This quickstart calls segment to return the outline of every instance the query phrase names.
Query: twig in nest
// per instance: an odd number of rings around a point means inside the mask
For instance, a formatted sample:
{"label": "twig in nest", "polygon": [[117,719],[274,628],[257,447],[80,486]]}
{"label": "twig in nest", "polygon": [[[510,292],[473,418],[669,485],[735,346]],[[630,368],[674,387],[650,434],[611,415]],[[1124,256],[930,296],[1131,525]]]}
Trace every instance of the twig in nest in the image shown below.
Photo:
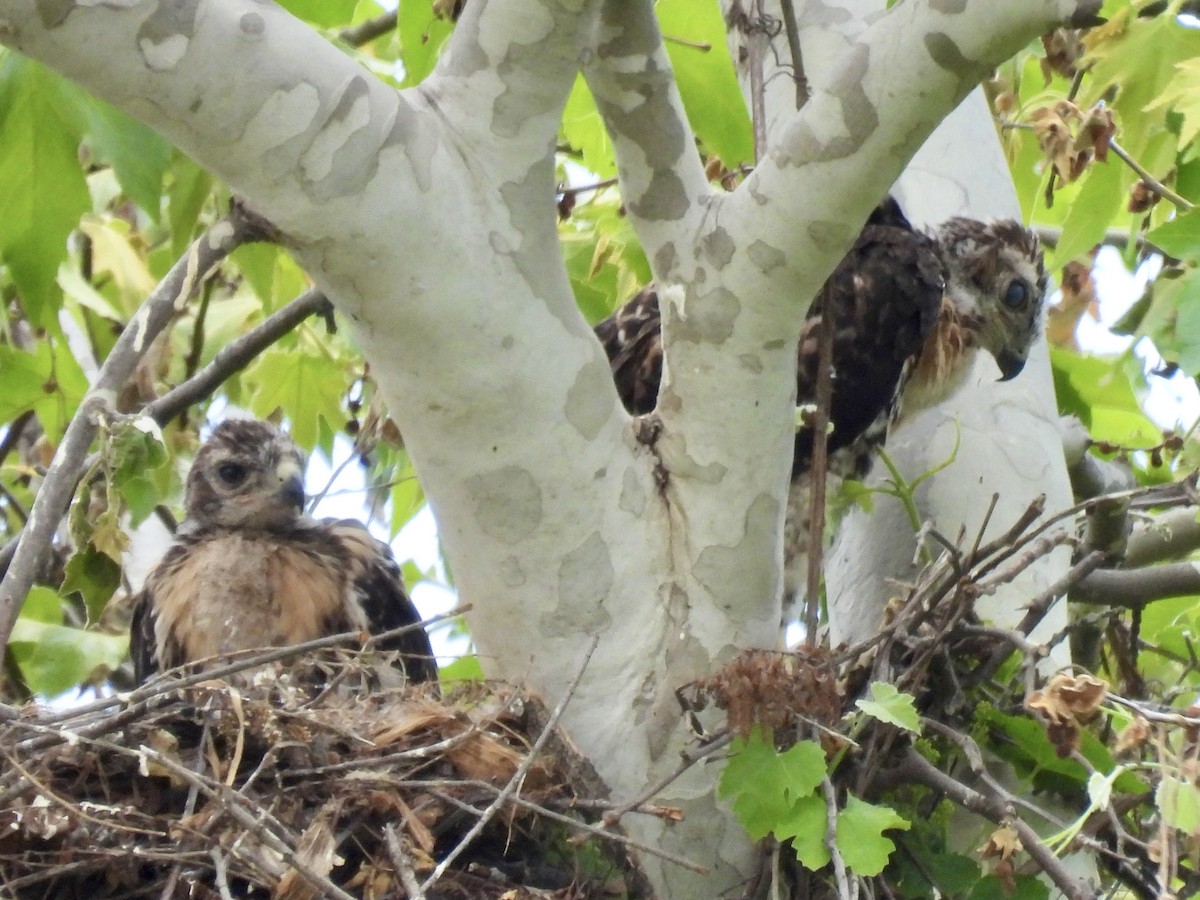
{"label": "twig in nest", "polygon": [[225,859],[219,847],[213,846],[210,851],[210,857],[212,858],[214,869],[214,878],[217,888],[222,900],[233,900],[229,887]]}
{"label": "twig in nest", "polygon": [[71,800],[58,794],[31,773],[15,757],[5,753],[8,763],[30,784],[36,788],[40,796],[55,803],[73,815],[96,826],[143,836],[162,836],[160,831],[139,828],[91,815]]}
{"label": "twig in nest", "polygon": [[[242,806],[247,801],[237,793],[217,782],[211,782],[149,747],[144,745],[135,752],[142,753],[189,783],[195,783],[201,791],[221,803],[223,808],[250,833],[255,835],[279,854],[304,880],[327,896],[343,900],[354,900],[353,896],[344,891],[323,875],[315,871],[299,858],[291,845]],[[269,815],[266,810],[262,810],[263,816]],[[128,748],[120,748],[123,752]]]}
{"label": "twig in nest", "polygon": [[[1029,603],[1025,617],[1011,630],[1016,634],[1028,636],[1045,615],[1049,608],[1057,599],[1066,595],[1072,585],[1084,578],[1102,564],[1108,556],[1101,551],[1093,551],[1077,563],[1057,581],[1051,585]],[[991,678],[1012,652],[1008,646],[1000,646],[979,666],[970,674],[969,683],[973,685],[982,684]]]}
{"label": "twig in nest", "polygon": [[[174,863],[159,900],[171,900],[175,895],[175,887],[182,870],[182,861]],[[204,749],[210,737],[211,727],[211,720],[205,716],[200,738],[197,744],[194,765],[198,770],[204,759]],[[182,820],[190,819],[194,812],[199,793],[198,787],[191,783],[181,816]]]}
{"label": "twig in nest", "polygon": [[696,763],[726,746],[733,739],[731,734],[727,729],[701,748],[696,753],[685,755],[684,762],[673,771],[649,787],[639,796],[605,814],[601,821],[602,827],[609,828],[616,824],[623,816],[639,807],[664,789],[680,777]]}
{"label": "twig in nest", "polygon": [[389,857],[395,867],[401,883],[408,897],[414,898],[420,895],[421,888],[416,879],[414,868],[408,853],[395,829],[392,824],[387,824],[384,830],[385,840]]}
{"label": "twig in nest", "polygon": [[[269,819],[272,826],[286,832],[286,828],[265,809],[259,809],[260,817],[256,818],[238,804],[251,802],[214,781],[198,774],[144,744],[136,750],[102,738],[83,737],[65,732],[62,736],[63,742],[82,740],[102,749],[142,761],[148,759],[176,774],[189,785],[193,785],[202,793],[217,800],[246,829],[271,845],[284,859],[288,859],[288,844],[267,827],[264,820]],[[274,881],[282,874],[282,868],[266,869],[263,864],[270,859],[239,851],[236,842],[230,851],[241,857],[249,866],[263,873]],[[16,724],[25,729],[40,732],[51,731],[50,727],[23,721]],[[160,832],[142,831],[146,835],[160,835]],[[303,862],[296,867],[302,876]],[[338,900],[345,900],[345,895],[337,894]],[[224,802],[229,797],[233,797],[234,803]],[[206,834],[198,836],[211,840]],[[29,781],[40,788],[37,781]],[[111,827],[113,823],[102,823]]]}
{"label": "twig in nest", "polygon": [[[658,857],[679,866],[704,875],[709,871],[707,867],[687,858],[648,844],[637,841],[621,833],[609,830],[602,826],[583,822],[517,795],[509,798],[508,802],[600,839],[617,843],[639,852]],[[469,804],[444,792],[439,788],[471,786],[497,794],[500,789],[488,782],[406,779],[407,785],[429,789],[431,793],[440,799],[466,812],[477,815],[479,811]],[[676,818],[671,815],[663,815],[664,818]],[[571,842],[580,843],[574,837]],[[632,811],[644,811],[640,808]]]}
{"label": "twig in nest", "polygon": [[311,651],[346,646],[373,646],[377,643],[421,627],[427,627],[458,616],[472,609],[471,604],[463,604],[445,613],[411,624],[364,637],[361,631],[339,633],[284,647],[262,650],[239,651],[225,655],[233,661],[225,665],[179,677],[173,677],[180,669],[170,670],[160,674],[132,692],[99,699],[88,704],[39,720],[43,725],[55,724],[125,704],[135,704],[210,680],[219,680],[247,669],[291,658]]}
{"label": "twig in nest", "polygon": [[829,778],[825,777],[822,781],[822,787],[826,803],[827,816],[824,842],[829,852],[833,865],[840,898],[850,900],[857,897],[857,889],[852,892],[847,876],[846,866],[837,844],[837,837],[836,833],[838,806],[836,792]]}
{"label": "twig in nest", "polygon": [[438,881],[453,862],[467,848],[499,810],[520,788],[539,752],[552,733],[567,705],[572,698],[586,670],[599,641],[598,634],[592,640],[578,671],[568,686],[562,698],[556,706],[535,742],[504,788],[496,798],[480,815],[478,819],[458,843],[436,867],[433,872],[420,887],[413,900],[424,900],[430,887]]}
{"label": "twig in nest", "polygon": [[[16,746],[21,755],[79,739],[91,739],[113,732],[156,708],[172,704],[174,692],[213,679],[220,679],[244,670],[286,659],[314,650],[350,645],[370,646],[403,632],[454,617],[469,609],[467,604],[448,612],[414,624],[371,635],[364,640],[361,632],[350,632],[323,637],[299,644],[265,651],[242,651],[228,656],[241,658],[227,665],[177,678],[163,673],[130,693],[100,699],[84,706],[39,719],[38,737],[28,739]],[[0,808],[9,802],[20,790],[20,774],[11,769],[0,778],[4,790],[0,792]],[[126,707],[114,715],[103,715],[103,710],[122,705]],[[59,730],[49,726],[64,725]]]}

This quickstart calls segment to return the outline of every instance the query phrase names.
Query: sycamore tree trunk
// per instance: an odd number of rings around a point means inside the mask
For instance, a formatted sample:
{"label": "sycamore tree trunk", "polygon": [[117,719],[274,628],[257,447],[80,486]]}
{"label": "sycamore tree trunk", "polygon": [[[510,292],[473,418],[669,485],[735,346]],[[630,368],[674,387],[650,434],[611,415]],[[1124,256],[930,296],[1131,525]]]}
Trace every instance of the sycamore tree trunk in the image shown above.
{"label": "sycamore tree trunk", "polygon": [[[350,322],[416,462],[489,674],[524,682],[556,701],[594,639],[598,646],[564,720],[618,797],[631,797],[675,765],[686,734],[673,694],[675,687],[718,666],[740,648],[778,644],[782,521],[792,442],[795,345],[807,303],[854,237],[860,224],[931,131],[989,70],[1039,33],[1098,7],[1094,0],[906,0],[831,54],[804,109],[778,113],[768,154],[736,192],[723,193],[706,183],[648,0],[493,0],[470,2],[436,71],[416,89],[394,91],[278,7],[250,0],[85,3],[0,0],[0,39],[151,125],[217,175],[279,229],[287,246]],[[562,107],[582,67],[618,152],[625,204],[663,290],[667,361],[656,430],[630,420],[619,403],[603,353],[575,306],[558,246],[554,202],[554,148]],[[659,796],[687,813],[681,824],[641,823],[639,837],[709,865],[709,877],[646,860],[663,897],[712,897],[749,877],[753,853],[742,831],[713,801],[711,770],[694,770]]]}

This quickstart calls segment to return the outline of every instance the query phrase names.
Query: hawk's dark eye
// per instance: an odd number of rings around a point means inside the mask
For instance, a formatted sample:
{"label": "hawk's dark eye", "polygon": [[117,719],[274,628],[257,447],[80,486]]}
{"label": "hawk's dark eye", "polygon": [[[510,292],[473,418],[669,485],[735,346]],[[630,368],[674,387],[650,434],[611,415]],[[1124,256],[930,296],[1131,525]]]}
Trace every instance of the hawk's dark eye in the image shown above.
{"label": "hawk's dark eye", "polygon": [[1015,279],[1008,284],[1003,300],[1004,305],[1011,309],[1019,309],[1026,303],[1029,293],[1028,287],[1023,280]]}
{"label": "hawk's dark eye", "polygon": [[233,462],[226,462],[217,467],[217,473],[221,480],[231,487],[235,487],[241,484],[245,479],[247,475],[246,467],[241,464]]}

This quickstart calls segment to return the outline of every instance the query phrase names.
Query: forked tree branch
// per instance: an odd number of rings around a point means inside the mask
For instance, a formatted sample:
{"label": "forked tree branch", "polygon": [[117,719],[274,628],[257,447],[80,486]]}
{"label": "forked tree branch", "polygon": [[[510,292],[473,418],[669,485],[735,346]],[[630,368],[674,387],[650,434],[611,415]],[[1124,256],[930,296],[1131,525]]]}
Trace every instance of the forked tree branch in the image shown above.
{"label": "forked tree branch", "polygon": [[1016,833],[1021,845],[1046,875],[1068,900],[1094,900],[1096,893],[1069,871],[1064,861],[1042,842],[1035,830],[1016,815],[1012,797],[994,784],[987,785],[988,794],[971,788],[938,769],[913,748],[909,748],[901,764],[892,774],[904,781],[919,783],[947,796],[956,804],[999,824],[1010,825]]}

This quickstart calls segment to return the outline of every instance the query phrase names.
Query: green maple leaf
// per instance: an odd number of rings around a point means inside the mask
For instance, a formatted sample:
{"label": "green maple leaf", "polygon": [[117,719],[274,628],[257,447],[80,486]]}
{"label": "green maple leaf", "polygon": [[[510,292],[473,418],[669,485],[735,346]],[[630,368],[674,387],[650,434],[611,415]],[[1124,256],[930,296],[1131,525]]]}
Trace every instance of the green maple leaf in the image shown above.
{"label": "green maple leaf", "polygon": [[920,733],[920,721],[912,696],[898,691],[894,685],[884,682],[876,682],[871,684],[871,699],[858,699],[855,705],[870,716],[914,733]]}
{"label": "green maple leaf", "polygon": [[810,795],[826,775],[825,756],[819,745],[810,741],[802,741],[780,754],[764,738],[761,731],[757,730],[746,739],[735,739],[731,757],[720,779],[719,796],[731,798],[734,812],[751,837],[757,840],[776,830],[790,816],[797,801]]}
{"label": "green maple leaf", "polygon": [[847,797],[846,808],[839,813],[836,831],[838,848],[848,868],[862,876],[874,876],[882,871],[895,847],[893,841],[883,835],[884,831],[894,829],[908,830],[910,823],[890,808],[867,803],[851,795]]}

